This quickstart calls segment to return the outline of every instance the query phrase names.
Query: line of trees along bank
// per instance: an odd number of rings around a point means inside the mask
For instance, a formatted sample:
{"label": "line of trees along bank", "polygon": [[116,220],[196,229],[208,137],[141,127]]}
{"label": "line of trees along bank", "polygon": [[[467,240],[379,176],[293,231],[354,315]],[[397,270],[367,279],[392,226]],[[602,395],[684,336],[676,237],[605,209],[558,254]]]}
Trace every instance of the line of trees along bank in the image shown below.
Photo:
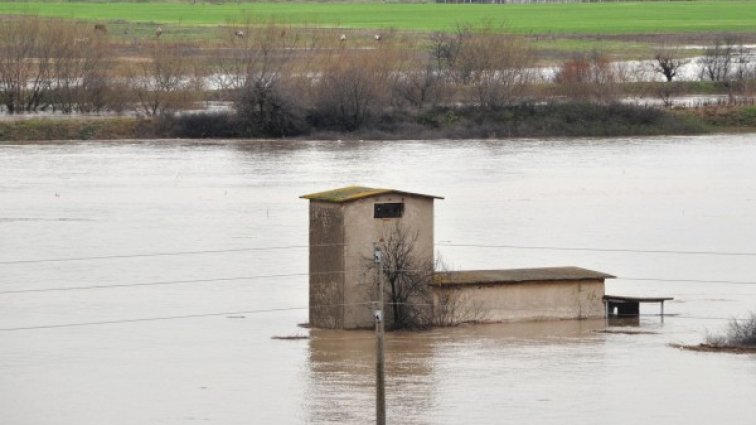
{"label": "line of trees along bank", "polygon": [[[475,137],[495,135],[528,135],[529,131],[561,135],[558,124],[537,115],[557,112],[563,119],[567,108],[548,105],[572,100],[574,113],[596,114],[596,105],[610,105],[623,95],[624,86],[640,79],[635,71],[619,69],[600,53],[576,55],[558,66],[553,82],[545,82],[537,65],[537,54],[526,39],[488,29],[473,32],[463,27],[452,33],[434,33],[425,38],[394,33],[343,37],[335,30],[313,30],[273,24],[228,28],[226,40],[203,45],[177,44],[156,38],[126,45],[109,39],[105,32],[92,30],[91,25],[35,18],[0,20],[0,99],[7,113],[46,111],[95,113],[133,111],[152,118],[166,135],[190,137],[283,137],[329,132],[419,133],[453,128],[450,134],[464,137],[464,131],[476,132]],[[642,124],[644,134],[669,118],[648,121],[649,113],[642,108],[614,107],[605,110],[617,114],[624,127]],[[234,113],[216,114],[176,114],[203,100],[231,100]],[[742,63],[723,72],[734,91],[754,77],[751,65]],[[616,131],[587,116],[578,121],[600,126],[587,134],[604,134]],[[561,132],[572,134],[573,127]]]}

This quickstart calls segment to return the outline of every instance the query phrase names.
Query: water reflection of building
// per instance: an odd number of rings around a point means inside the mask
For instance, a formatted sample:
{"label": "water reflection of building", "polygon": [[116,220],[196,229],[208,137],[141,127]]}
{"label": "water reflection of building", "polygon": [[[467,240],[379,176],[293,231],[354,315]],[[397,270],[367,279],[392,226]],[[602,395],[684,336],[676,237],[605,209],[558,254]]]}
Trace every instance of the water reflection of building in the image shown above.
{"label": "water reflection of building", "polygon": [[[443,328],[422,332],[393,332],[386,335],[387,399],[388,422],[411,425],[439,423],[439,413],[455,408],[445,404],[450,388],[472,388],[471,393],[492,392],[479,387],[479,377],[505,373],[514,376],[554,365],[567,359],[580,363],[597,361],[605,356],[602,346],[607,335],[596,331],[604,329],[604,320],[582,320],[580,321],[526,322]],[[305,393],[306,423],[315,424],[335,423],[346,424],[375,423],[375,337],[372,331],[355,331],[311,329],[309,343],[309,371]],[[494,393],[501,395],[507,392],[499,388]]]}
{"label": "water reflection of building", "polygon": [[[372,327],[373,323],[369,293],[366,288],[373,278],[366,273],[365,260],[371,257],[373,248],[399,225],[410,235],[416,235],[413,254],[418,264],[433,264],[433,212],[434,200],[443,198],[437,196],[387,189],[352,186],[301,196],[310,201],[310,258],[310,324],[315,327],[344,329]],[[477,321],[501,322],[508,321],[600,318],[604,316],[604,281],[612,275],[575,267],[542,268],[502,270],[454,271],[435,274],[431,286],[435,311],[447,310],[451,301],[465,304],[458,311]]]}
{"label": "water reflection of building", "polygon": [[[309,423],[328,423],[361,424],[375,422],[375,338],[372,332],[362,332],[312,329],[310,333],[309,347],[310,351],[310,370],[306,398]],[[413,423],[432,423],[422,419],[429,417],[434,398],[433,353],[435,340],[432,333],[420,335],[413,333],[393,333],[386,338],[386,356],[387,402],[389,415],[390,423],[409,423],[400,419],[413,416]]]}

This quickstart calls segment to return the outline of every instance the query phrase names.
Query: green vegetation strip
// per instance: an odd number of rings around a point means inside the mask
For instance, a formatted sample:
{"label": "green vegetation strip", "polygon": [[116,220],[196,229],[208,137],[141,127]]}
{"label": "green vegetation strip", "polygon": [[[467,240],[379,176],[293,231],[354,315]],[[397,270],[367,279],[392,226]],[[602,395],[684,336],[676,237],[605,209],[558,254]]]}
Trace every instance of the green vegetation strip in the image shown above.
{"label": "green vegetation strip", "polygon": [[[84,117],[79,119],[34,119],[15,121],[0,121],[0,141],[36,141],[59,140],[99,140],[122,139],[141,137],[137,120],[127,117],[97,118],[93,119]],[[143,135],[149,137],[151,133]]]}
{"label": "green vegetation strip", "polygon": [[351,28],[389,28],[424,31],[451,30],[460,25],[478,25],[504,26],[511,31],[527,33],[667,33],[690,32],[756,32],[756,1],[710,0],[706,1],[579,3],[555,4],[462,4],[340,3],[225,3],[119,2],[97,3],[31,1],[22,3],[14,2],[0,2],[0,14],[26,14],[96,21],[112,21],[119,20],[189,25],[214,25],[234,23],[275,21],[288,24]]}

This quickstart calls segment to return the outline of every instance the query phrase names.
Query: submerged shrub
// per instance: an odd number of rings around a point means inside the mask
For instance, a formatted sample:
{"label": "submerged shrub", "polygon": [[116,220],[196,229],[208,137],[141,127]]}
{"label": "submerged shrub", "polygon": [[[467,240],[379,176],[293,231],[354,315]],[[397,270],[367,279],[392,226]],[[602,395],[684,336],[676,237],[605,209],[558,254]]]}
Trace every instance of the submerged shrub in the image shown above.
{"label": "submerged shrub", "polygon": [[301,135],[306,128],[301,105],[296,101],[295,89],[287,86],[284,81],[276,79],[268,81],[260,79],[249,83],[241,91],[235,103],[238,119],[244,136],[253,137],[284,137]]}
{"label": "submerged shrub", "polygon": [[651,107],[621,104],[611,104],[605,105],[586,102],[553,102],[551,103],[527,103],[505,107],[494,110],[485,107],[435,108],[420,115],[418,121],[427,127],[445,132],[447,137],[460,138],[541,137],[592,137],[663,134],[688,134],[705,130],[700,124],[685,117]]}
{"label": "submerged shrub", "polygon": [[337,129],[351,132],[358,129],[369,121],[379,108],[376,103],[379,93],[371,71],[355,61],[350,63],[344,62],[338,66],[334,66],[325,72],[316,92],[315,107],[310,113],[309,119],[312,124],[317,127]]}
{"label": "submerged shrub", "polygon": [[192,138],[231,138],[240,136],[239,125],[233,115],[229,113],[197,113],[177,116],[163,116],[156,125],[158,132],[171,137]]}
{"label": "submerged shrub", "polygon": [[716,346],[739,347],[745,346],[752,347],[756,347],[756,313],[751,313],[749,318],[741,320],[732,319],[729,324],[727,329],[723,335],[707,336],[706,343]]}

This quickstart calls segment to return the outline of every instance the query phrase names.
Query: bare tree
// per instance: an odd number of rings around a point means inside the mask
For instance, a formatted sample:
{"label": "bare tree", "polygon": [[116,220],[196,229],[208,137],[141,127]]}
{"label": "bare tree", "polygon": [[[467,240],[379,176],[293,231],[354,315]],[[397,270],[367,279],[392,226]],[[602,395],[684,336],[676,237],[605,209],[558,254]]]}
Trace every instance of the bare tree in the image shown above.
{"label": "bare tree", "polygon": [[276,78],[268,80],[249,80],[245,86],[239,92],[235,100],[235,105],[237,116],[240,120],[244,134],[248,136],[256,137],[267,136],[284,137],[299,134],[302,130],[304,113],[301,104],[296,101],[297,93],[297,88],[290,79],[282,78]]}
{"label": "bare tree", "polygon": [[716,41],[713,47],[706,49],[703,57],[699,60],[702,66],[701,73],[701,78],[720,83],[727,89],[730,103],[736,102],[739,96],[749,96],[751,92],[750,83],[754,73],[747,49],[735,39],[729,37]]}
{"label": "bare tree", "polygon": [[691,62],[689,58],[682,58],[678,49],[662,49],[655,52],[654,57],[654,71],[663,75],[667,82],[671,82],[678,74],[681,68]]}
{"label": "bare tree", "polygon": [[428,106],[434,107],[443,100],[446,94],[446,84],[440,71],[436,66],[435,58],[428,56],[421,58],[416,57],[415,52],[411,52],[409,57],[402,58],[396,76],[393,80],[392,92],[397,106],[402,107],[409,106],[419,111]]}
{"label": "bare tree", "polygon": [[50,24],[36,17],[22,17],[11,19],[0,20],[0,86],[2,90],[2,101],[9,113],[42,110],[48,105],[45,95],[50,89],[52,82],[51,78],[53,61],[53,37]]}
{"label": "bare tree", "polygon": [[192,100],[192,94],[190,89],[193,85],[187,75],[187,65],[184,53],[178,47],[156,42],[149,49],[149,59],[136,65],[131,71],[129,77],[131,88],[134,92],[138,102],[138,107],[140,111],[148,115],[161,115],[175,111]]}
{"label": "bare tree", "polygon": [[673,97],[678,94],[680,90],[678,86],[669,84],[665,84],[656,86],[653,93],[662,101],[663,106],[668,107],[668,108],[674,106]]}
{"label": "bare tree", "polygon": [[75,111],[90,111],[102,109],[106,102],[107,72],[110,62],[107,57],[106,35],[98,32],[92,33],[87,26],[64,21],[39,19],[33,16],[0,21],[0,82],[2,101],[9,113],[43,110],[49,107],[67,113]]}
{"label": "bare tree", "polygon": [[55,58],[52,68],[52,94],[51,99],[53,108],[66,113],[76,111],[89,112],[98,111],[104,108],[107,103],[107,89],[108,69],[110,64],[106,42],[106,34],[92,34],[85,27],[70,25],[60,25],[54,44],[54,52]]}
{"label": "bare tree", "polygon": [[434,301],[433,322],[434,326],[444,326],[442,327],[456,326],[466,323],[477,323],[484,322],[488,317],[488,311],[478,302],[471,301],[465,293],[457,289],[443,289],[433,290]]}
{"label": "bare tree", "polygon": [[[236,46],[236,56],[231,58],[231,67],[224,72],[235,72],[233,76],[226,74],[227,81],[232,84],[226,87],[236,89],[235,105],[238,116],[241,120],[246,134],[253,136],[286,136],[296,132],[304,115],[302,97],[298,97],[299,85],[305,80],[296,75],[297,64],[294,55],[296,51],[303,59],[308,56],[308,48],[298,49],[299,35],[290,28],[273,24],[261,28],[247,27],[245,31],[236,30],[232,41]],[[239,37],[238,32],[245,34],[251,33],[249,38]]]}
{"label": "bare tree", "polygon": [[520,37],[508,34],[503,34],[501,30],[488,27],[475,33],[464,27],[459,27],[454,34],[435,34],[431,36],[430,51],[436,65],[437,73],[447,80],[456,84],[458,88],[472,93],[475,102],[482,106],[494,108],[516,102],[535,75],[532,71],[535,61],[535,56],[528,42]]}
{"label": "bare tree", "polygon": [[[423,260],[417,256],[416,249],[417,233],[413,234],[398,223],[383,239],[376,247],[382,252],[382,273],[384,281],[384,295],[390,311],[387,315],[387,321],[393,329],[423,328],[429,326],[433,323],[431,290],[430,286],[434,269],[432,261]],[[366,260],[367,269],[372,269],[376,266],[372,258]],[[374,295],[377,286],[370,289]]]}
{"label": "bare tree", "polygon": [[375,50],[355,51],[344,49],[335,50],[326,59],[314,88],[314,111],[310,117],[318,124],[325,127],[336,127],[351,132],[370,122],[372,118],[385,109],[390,102],[391,87],[396,75],[396,62],[395,52],[388,43],[382,43]]}
{"label": "bare tree", "polygon": [[[446,33],[435,33],[430,36],[430,48],[431,56],[435,61],[436,65],[436,69],[453,79],[457,80],[466,78],[467,74],[464,69],[460,69],[458,65],[459,54],[465,41],[470,38],[472,32],[466,27],[458,27],[456,32],[452,34]],[[453,75],[452,70],[462,71],[460,75]]]}
{"label": "bare tree", "polygon": [[[255,72],[258,56],[267,54],[269,50],[260,50],[256,48],[256,42],[259,38],[255,37],[254,30],[249,24],[242,27],[229,29],[225,43],[222,48],[217,50],[217,56],[211,65],[213,71],[212,78],[216,87],[221,90],[240,89],[246,85],[247,78]],[[240,32],[249,35],[244,37],[239,37],[235,34]]]}
{"label": "bare tree", "polygon": [[515,103],[523,93],[525,88],[533,78],[532,71],[535,61],[535,55],[526,41],[519,37],[508,35],[497,34],[489,30],[467,39],[460,49],[457,62],[458,74],[466,76],[462,81],[466,81],[472,88],[478,103],[483,107],[495,108]]}
{"label": "bare tree", "polygon": [[731,89],[730,100],[735,102],[735,92],[746,100],[753,97],[753,81],[756,77],[756,70],[752,61],[752,56],[748,50],[742,44],[739,45],[735,61],[734,83]]}
{"label": "bare tree", "polygon": [[555,82],[560,85],[564,93],[572,99],[587,100],[593,100],[601,102],[611,102],[617,97],[618,83],[622,80],[621,76],[606,56],[594,50],[591,54],[577,54],[571,59],[563,63],[556,73]]}
{"label": "bare tree", "polygon": [[380,94],[373,83],[373,79],[370,70],[353,63],[333,66],[325,72],[318,86],[316,97],[316,107],[323,123],[327,126],[336,126],[348,131],[356,130],[368,121],[377,110],[375,100]]}
{"label": "bare tree", "polygon": [[727,82],[731,78],[733,70],[733,64],[736,56],[737,48],[735,40],[730,38],[716,40],[712,47],[705,49],[704,54],[699,60],[701,67],[701,78],[717,82]]}
{"label": "bare tree", "polygon": [[292,28],[272,22],[264,26],[260,27],[249,24],[229,29],[227,39],[222,49],[218,49],[219,53],[212,66],[214,82],[219,89],[241,89],[246,86],[268,82],[293,68],[293,61],[296,56],[306,59],[310,50],[298,32]]}
{"label": "bare tree", "polygon": [[[458,288],[448,288],[440,287],[433,289],[434,277],[446,273],[446,267],[440,259],[436,261],[418,254],[416,243],[418,237],[417,233],[413,233],[400,224],[396,224],[375,247],[382,252],[382,274],[384,281],[384,297],[389,312],[386,315],[387,323],[394,329],[415,329],[433,326],[454,326],[464,323],[484,322],[488,313],[479,303],[473,302]],[[376,264],[372,258],[365,258],[366,271],[375,271]],[[377,280],[373,287],[369,288],[370,296],[374,298],[378,285]]]}

